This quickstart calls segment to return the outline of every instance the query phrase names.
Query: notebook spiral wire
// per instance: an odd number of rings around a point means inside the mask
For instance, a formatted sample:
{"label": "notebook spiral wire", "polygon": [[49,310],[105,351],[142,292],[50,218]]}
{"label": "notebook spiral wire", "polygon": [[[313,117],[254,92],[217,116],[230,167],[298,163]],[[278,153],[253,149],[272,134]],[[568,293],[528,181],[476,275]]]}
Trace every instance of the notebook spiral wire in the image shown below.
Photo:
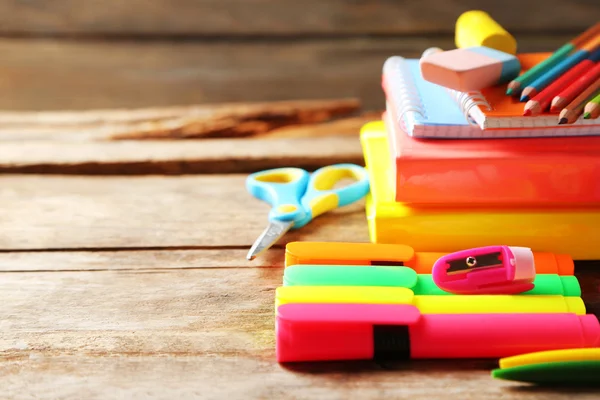
{"label": "notebook spiral wire", "polygon": [[472,125],[477,125],[474,119],[470,116],[470,112],[473,107],[480,106],[487,108],[489,110],[491,110],[491,106],[485,98],[481,93],[477,91],[467,92],[461,92],[451,89],[447,89],[451,97],[458,103],[460,108],[463,113],[466,120]]}
{"label": "notebook spiral wire", "polygon": [[391,102],[394,108],[395,114],[399,124],[405,131],[410,131],[410,127],[407,127],[405,121],[410,118],[406,114],[412,113],[411,121],[414,121],[414,114],[419,115],[423,120],[427,118],[426,113],[417,89],[413,82],[404,78],[411,76],[404,58],[399,56],[395,56],[387,59],[383,67],[383,78],[389,86],[393,89],[388,92],[391,94]]}

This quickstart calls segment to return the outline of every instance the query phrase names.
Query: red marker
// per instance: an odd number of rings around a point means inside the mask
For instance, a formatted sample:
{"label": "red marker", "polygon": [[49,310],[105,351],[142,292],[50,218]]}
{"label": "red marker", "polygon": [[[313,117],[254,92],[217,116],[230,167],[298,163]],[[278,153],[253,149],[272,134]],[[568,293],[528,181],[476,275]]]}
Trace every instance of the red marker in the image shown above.
{"label": "red marker", "polygon": [[579,315],[570,313],[544,314],[433,314],[422,315],[416,307],[408,305],[372,304],[307,304],[291,303],[278,306],[276,321],[276,353],[278,362],[289,362],[368,359],[387,360],[442,358],[499,358],[539,351],[600,346],[600,323],[593,314]]}

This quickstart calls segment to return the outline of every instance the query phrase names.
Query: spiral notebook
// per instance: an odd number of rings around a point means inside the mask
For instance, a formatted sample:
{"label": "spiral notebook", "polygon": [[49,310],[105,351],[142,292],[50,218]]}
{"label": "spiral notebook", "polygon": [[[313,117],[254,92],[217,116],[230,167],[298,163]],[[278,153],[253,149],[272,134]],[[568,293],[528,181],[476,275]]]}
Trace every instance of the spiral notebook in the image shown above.
{"label": "spiral notebook", "polygon": [[[557,125],[558,115],[549,112],[533,117],[522,117],[524,103],[505,95],[505,85],[489,88],[479,92],[460,92],[440,86],[424,80],[420,74],[419,59],[408,59],[398,56],[392,56],[386,60],[383,67],[382,86],[386,96],[388,107],[400,128],[411,136],[425,138],[497,138],[520,137],[578,136],[600,135],[600,120],[585,120],[581,118],[571,125]],[[550,53],[527,53],[518,56],[524,71],[548,57]]]}

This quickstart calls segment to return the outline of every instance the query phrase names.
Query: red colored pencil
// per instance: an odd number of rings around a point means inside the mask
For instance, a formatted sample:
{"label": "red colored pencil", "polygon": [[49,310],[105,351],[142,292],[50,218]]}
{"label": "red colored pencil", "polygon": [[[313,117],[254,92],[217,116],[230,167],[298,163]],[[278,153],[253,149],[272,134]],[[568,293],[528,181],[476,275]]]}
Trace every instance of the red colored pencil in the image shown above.
{"label": "red colored pencil", "polygon": [[575,122],[583,112],[585,105],[599,93],[600,93],[600,77],[598,79],[577,96],[576,98],[563,109],[561,111],[559,115],[559,119],[558,124],[562,125],[565,124],[571,124]]}
{"label": "red colored pencil", "polygon": [[524,87],[531,83],[537,78],[549,70],[571,53],[580,49],[583,44],[600,33],[600,21],[575,38],[564,44],[558,49],[548,58],[535,66],[509,83],[506,94],[511,95],[520,94]]}
{"label": "red colored pencil", "polygon": [[586,59],[576,65],[526,103],[523,115],[526,116],[535,116],[545,111],[549,106],[553,98],[554,98],[572,83],[588,71],[594,67],[595,63],[591,59]]}
{"label": "red colored pencil", "polygon": [[600,77],[600,62],[565,89],[560,92],[552,101],[550,111],[552,112],[556,112],[562,109]]}

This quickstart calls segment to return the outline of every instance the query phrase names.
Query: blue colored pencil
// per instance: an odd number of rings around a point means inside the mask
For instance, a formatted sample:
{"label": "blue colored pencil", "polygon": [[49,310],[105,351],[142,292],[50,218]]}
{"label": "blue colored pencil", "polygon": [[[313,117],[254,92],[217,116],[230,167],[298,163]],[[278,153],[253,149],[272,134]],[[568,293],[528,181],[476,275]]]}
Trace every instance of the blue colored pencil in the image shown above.
{"label": "blue colored pencil", "polygon": [[566,58],[542,75],[536,79],[522,91],[520,99],[521,102],[525,102],[534,96],[553,82],[559,77],[584,59],[589,58],[596,50],[600,48],[600,35],[598,35],[582,47],[582,48]]}

